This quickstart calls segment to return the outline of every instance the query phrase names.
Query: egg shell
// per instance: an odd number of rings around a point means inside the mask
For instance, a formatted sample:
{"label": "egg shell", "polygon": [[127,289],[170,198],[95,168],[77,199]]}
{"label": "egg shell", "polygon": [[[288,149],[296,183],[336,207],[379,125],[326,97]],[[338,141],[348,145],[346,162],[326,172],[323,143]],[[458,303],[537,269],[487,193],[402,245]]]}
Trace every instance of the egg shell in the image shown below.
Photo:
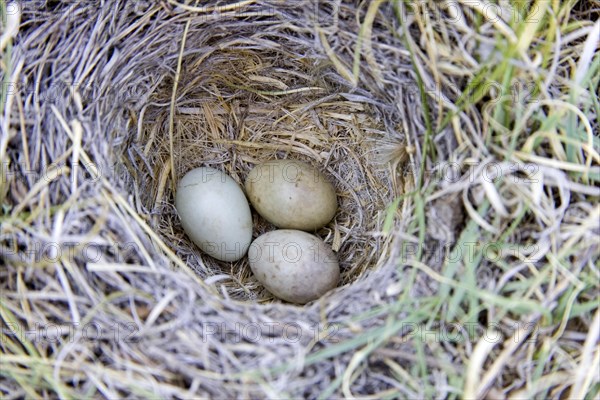
{"label": "egg shell", "polygon": [[275,296],[289,302],[301,304],[317,299],[330,290],[336,287],[340,278],[340,270],[336,255],[328,245],[318,237],[303,231],[283,229],[265,233],[253,241],[248,252],[249,264],[255,276],[264,287]]}
{"label": "egg shell", "polygon": [[279,228],[297,229],[308,231],[313,231],[326,225],[335,215],[337,208],[337,201],[334,187],[320,171],[309,164],[296,160],[274,160],[257,165],[251,171],[245,181],[245,189],[251,204],[261,216]]}
{"label": "egg shell", "polygon": [[202,250],[209,255],[217,259],[230,262],[238,260],[245,256],[252,240],[252,219],[249,204],[241,188],[230,176],[216,169],[208,167],[201,167],[189,171],[180,181],[177,188],[175,199],[175,204],[184,230],[190,239]]}

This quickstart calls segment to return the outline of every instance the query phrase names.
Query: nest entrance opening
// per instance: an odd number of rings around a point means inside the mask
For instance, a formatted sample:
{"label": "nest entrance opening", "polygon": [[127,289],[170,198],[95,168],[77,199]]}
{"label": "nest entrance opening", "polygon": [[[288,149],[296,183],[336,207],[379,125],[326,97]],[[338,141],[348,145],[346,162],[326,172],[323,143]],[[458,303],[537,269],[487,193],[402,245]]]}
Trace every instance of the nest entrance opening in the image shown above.
{"label": "nest entrance opening", "polygon": [[[385,243],[378,233],[381,229],[386,207],[394,197],[390,173],[373,150],[379,138],[385,137],[385,131],[373,105],[347,98],[340,86],[340,79],[323,59],[291,56],[284,49],[264,51],[232,48],[212,52],[209,56],[187,55],[182,60],[182,72],[178,83],[171,140],[169,133],[174,74],[164,78],[154,91],[138,125],[138,131],[126,145],[133,150],[122,153],[132,173],[136,200],[150,225],[196,273],[208,283],[216,285],[223,296],[236,299],[269,302],[274,299],[253,276],[246,257],[234,263],[221,262],[201,252],[185,234],[174,206],[174,189],[178,180],[189,170],[203,165],[222,170],[242,185],[250,169],[258,163],[275,159],[297,159],[310,163],[324,173],[336,188],[339,208],[334,219],[316,234],[334,249],[339,259],[341,271],[340,286],[351,282],[376,265]],[[253,238],[276,228],[253,211]],[[176,181],[171,180],[171,156]]]}

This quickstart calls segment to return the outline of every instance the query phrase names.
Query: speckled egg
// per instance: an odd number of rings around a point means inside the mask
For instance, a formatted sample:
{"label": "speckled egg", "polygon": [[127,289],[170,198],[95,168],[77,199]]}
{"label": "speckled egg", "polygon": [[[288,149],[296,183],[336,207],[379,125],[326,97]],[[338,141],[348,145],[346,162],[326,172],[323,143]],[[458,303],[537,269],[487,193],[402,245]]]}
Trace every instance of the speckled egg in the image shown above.
{"label": "speckled egg", "polygon": [[184,230],[191,240],[203,251],[214,258],[229,262],[239,260],[246,254],[252,239],[252,220],[249,204],[240,186],[229,176],[225,173],[211,167],[201,167],[189,171],[180,181],[177,188],[175,199],[175,205]]}
{"label": "speckled egg", "polygon": [[303,231],[286,229],[267,232],[253,241],[248,252],[248,258],[250,266],[256,278],[267,290],[280,299],[293,303],[304,304],[316,299],[337,286],[340,278],[340,269],[336,255],[326,243],[316,236]]}
{"label": "speckled egg", "polygon": [[316,230],[326,225],[335,215],[337,208],[337,201],[334,187],[319,170],[308,164],[297,160],[276,160],[259,164],[252,169],[245,182],[246,193],[252,205],[261,216],[279,228],[297,229],[308,231]]}

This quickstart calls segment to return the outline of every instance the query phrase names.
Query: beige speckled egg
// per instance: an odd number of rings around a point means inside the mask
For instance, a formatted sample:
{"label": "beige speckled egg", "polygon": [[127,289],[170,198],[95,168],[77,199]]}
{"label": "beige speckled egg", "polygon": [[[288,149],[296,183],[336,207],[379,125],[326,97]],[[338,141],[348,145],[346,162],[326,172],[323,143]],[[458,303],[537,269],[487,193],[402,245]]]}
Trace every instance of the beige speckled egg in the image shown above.
{"label": "beige speckled egg", "polygon": [[240,186],[228,175],[216,169],[208,167],[201,167],[189,171],[179,182],[175,198],[175,205],[181,220],[184,231],[199,248],[212,257],[224,261],[235,261],[240,259],[246,254],[252,239],[252,220],[249,204]]}
{"label": "beige speckled egg", "polygon": [[306,163],[296,160],[276,160],[259,164],[252,169],[245,182],[245,187],[248,198],[255,209],[261,216],[279,228],[296,229],[310,231],[318,229],[326,225],[335,215],[337,208],[336,194],[333,186],[319,170]]}
{"label": "beige speckled egg", "polygon": [[286,229],[267,232],[253,241],[248,252],[248,258],[250,266],[257,280],[263,284],[267,290],[277,297],[289,302],[301,304],[317,299],[330,290],[336,287],[340,278],[340,271],[337,257],[328,245],[316,236],[303,231]]}

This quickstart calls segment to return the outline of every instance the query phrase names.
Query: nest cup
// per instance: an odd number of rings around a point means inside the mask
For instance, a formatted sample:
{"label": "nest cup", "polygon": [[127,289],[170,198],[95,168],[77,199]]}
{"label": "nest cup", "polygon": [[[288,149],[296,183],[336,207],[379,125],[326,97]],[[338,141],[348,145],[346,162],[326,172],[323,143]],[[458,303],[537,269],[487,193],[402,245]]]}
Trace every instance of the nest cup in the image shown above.
{"label": "nest cup", "polygon": [[[228,297],[243,300],[272,301],[272,297],[253,276],[246,257],[234,263],[221,262],[202,253],[185,234],[174,206],[174,192],[178,180],[192,168],[208,166],[224,171],[242,186],[249,172],[256,163],[277,159],[302,160],[321,170],[337,190],[338,208],[335,219],[315,233],[336,251],[341,269],[340,286],[350,283],[375,266],[385,246],[385,241],[380,234],[386,205],[392,201],[395,195],[390,175],[376,150],[377,143],[388,136],[381,116],[384,111],[365,101],[354,100],[348,93],[352,88],[336,72],[327,58],[293,34],[269,37],[269,23],[257,31],[255,24],[230,21],[231,29],[212,29],[196,21],[189,30],[184,52],[170,51],[170,57],[158,60],[155,66],[146,66],[146,72],[155,71],[152,80],[158,82],[137,122],[138,131],[123,143],[119,162],[129,166],[126,175],[150,225],[187,265],[208,283],[212,284]],[[253,212],[254,237],[276,228]],[[172,108],[173,92],[178,61],[181,66]],[[139,68],[133,60],[132,70]]]}

